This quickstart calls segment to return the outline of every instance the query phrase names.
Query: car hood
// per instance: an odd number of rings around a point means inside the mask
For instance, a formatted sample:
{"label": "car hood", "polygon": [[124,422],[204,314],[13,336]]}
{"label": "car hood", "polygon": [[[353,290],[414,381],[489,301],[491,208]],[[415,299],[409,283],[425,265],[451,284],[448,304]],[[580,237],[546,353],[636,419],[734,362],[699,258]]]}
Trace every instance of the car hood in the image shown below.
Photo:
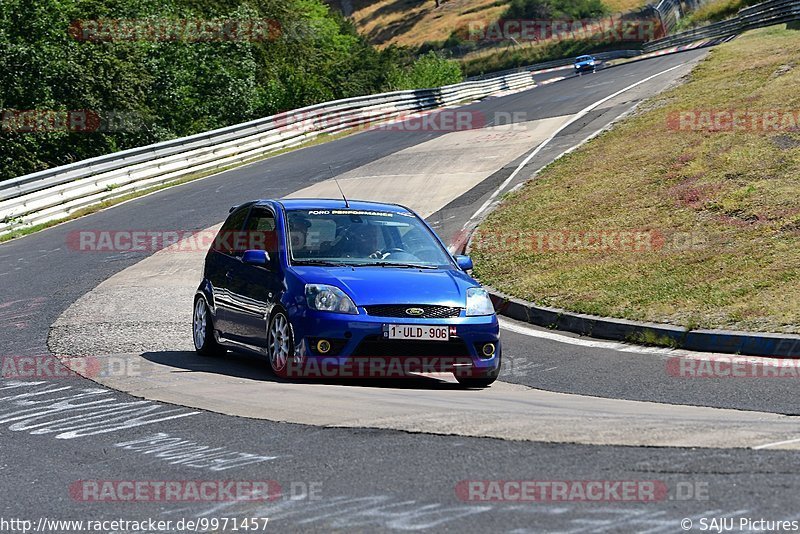
{"label": "car hood", "polygon": [[576,61],[574,64],[577,66],[580,66],[587,65],[592,62],[597,60],[584,60],[580,61]]}
{"label": "car hood", "polygon": [[466,289],[480,285],[463,271],[452,269],[415,269],[380,267],[338,268],[303,266],[293,268],[294,272],[307,284],[327,284],[336,286],[344,290],[354,301],[357,306],[363,306],[379,304],[413,304],[464,307],[466,300]]}

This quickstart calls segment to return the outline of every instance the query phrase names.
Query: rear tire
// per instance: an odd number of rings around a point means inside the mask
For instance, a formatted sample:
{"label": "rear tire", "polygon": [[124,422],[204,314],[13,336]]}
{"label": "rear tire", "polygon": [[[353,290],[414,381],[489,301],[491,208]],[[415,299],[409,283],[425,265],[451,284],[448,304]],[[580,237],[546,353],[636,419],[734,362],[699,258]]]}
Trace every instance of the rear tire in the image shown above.
{"label": "rear tire", "polygon": [[214,331],[213,324],[209,308],[204,298],[198,296],[195,300],[193,316],[193,336],[196,353],[205,356],[214,356],[219,354],[223,350],[214,337]]}

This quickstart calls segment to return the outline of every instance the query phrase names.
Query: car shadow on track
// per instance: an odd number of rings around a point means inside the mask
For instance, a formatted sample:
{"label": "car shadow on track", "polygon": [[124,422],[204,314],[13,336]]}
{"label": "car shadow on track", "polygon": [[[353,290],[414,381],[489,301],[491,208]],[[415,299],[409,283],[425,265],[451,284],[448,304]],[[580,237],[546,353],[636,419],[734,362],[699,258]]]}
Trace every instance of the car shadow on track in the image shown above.
{"label": "car shadow on track", "polygon": [[311,384],[403,389],[448,390],[464,390],[463,386],[434,376],[411,375],[401,378],[349,378],[283,379],[273,374],[266,359],[253,355],[228,352],[215,357],[203,357],[192,351],[154,351],[141,354],[143,358],[153,363],[173,367],[184,372],[204,372],[257,381],[290,384]]}

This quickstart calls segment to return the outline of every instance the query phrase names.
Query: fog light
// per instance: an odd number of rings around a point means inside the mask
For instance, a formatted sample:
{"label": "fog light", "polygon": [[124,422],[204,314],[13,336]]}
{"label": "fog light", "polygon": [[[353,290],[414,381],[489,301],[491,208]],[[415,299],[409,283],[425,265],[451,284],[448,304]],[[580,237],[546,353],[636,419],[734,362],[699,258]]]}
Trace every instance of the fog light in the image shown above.
{"label": "fog light", "polygon": [[324,339],[317,341],[316,347],[317,351],[321,354],[325,354],[329,352],[331,348],[331,346],[330,342]]}
{"label": "fog light", "polygon": [[483,355],[488,358],[494,355],[496,348],[494,344],[492,343],[487,343],[483,345],[482,350]]}

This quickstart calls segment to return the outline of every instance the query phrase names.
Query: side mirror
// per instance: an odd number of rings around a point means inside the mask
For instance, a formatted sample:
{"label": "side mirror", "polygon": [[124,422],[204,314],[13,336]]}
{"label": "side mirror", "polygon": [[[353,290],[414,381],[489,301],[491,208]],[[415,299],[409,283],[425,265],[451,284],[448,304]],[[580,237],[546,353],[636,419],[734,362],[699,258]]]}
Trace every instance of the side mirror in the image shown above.
{"label": "side mirror", "polygon": [[454,257],[457,264],[460,269],[464,271],[472,270],[474,266],[473,267],[473,262],[469,256],[459,255]]}
{"label": "side mirror", "polygon": [[243,253],[242,262],[246,264],[251,265],[265,267],[270,263],[271,259],[267,251],[260,250],[248,250]]}

